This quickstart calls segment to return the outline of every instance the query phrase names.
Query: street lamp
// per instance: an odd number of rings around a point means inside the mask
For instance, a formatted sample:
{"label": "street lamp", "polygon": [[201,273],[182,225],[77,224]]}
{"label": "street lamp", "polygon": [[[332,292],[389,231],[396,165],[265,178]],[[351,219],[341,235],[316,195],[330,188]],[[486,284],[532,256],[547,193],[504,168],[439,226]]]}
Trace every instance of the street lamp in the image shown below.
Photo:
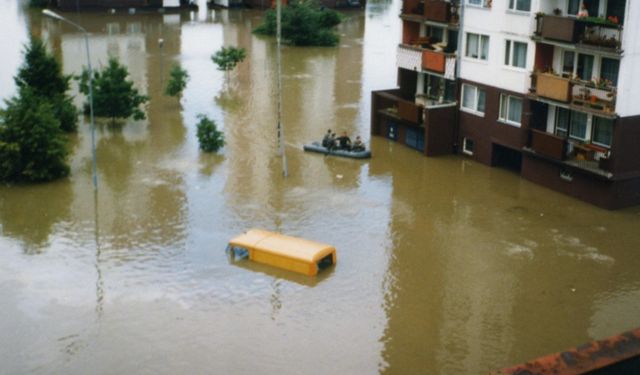
{"label": "street lamp", "polygon": [[96,168],[97,164],[96,159],[95,134],[95,126],[93,106],[93,97],[92,80],[93,76],[90,59],[88,32],[84,28],[77,24],[48,9],[45,9],[41,12],[46,16],[65,22],[77,28],[84,34],[89,78],[89,102],[90,112],[91,132],[92,154],[92,167],[93,177],[92,175],[94,189],[97,190],[97,173]]}

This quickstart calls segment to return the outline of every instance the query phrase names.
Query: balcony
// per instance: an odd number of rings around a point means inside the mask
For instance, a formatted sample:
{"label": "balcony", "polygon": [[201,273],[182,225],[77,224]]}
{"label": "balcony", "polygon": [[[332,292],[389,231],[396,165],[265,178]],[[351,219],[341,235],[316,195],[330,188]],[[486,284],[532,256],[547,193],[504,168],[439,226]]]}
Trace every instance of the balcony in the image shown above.
{"label": "balcony", "polygon": [[535,73],[535,89],[537,96],[563,102],[569,102],[571,98],[571,91],[572,85],[570,80],[553,74],[543,73]]}
{"label": "balcony", "polygon": [[537,100],[542,99],[548,99],[559,102],[568,103],[571,109],[583,112],[588,112],[600,116],[610,118],[615,118],[616,93],[616,88],[609,86],[610,82],[606,81],[587,82],[578,80],[572,80],[550,73],[534,73],[530,98]]}
{"label": "balcony", "polygon": [[419,22],[425,20],[448,24],[457,24],[459,20],[458,9],[458,3],[455,1],[450,2],[442,0],[404,0],[403,3],[402,16],[406,19],[412,19]]}
{"label": "balcony", "polygon": [[536,28],[536,36],[540,39],[568,43],[577,44],[585,48],[593,48],[610,49],[620,52],[622,33],[622,26],[610,20],[604,18],[590,17],[582,19],[549,15],[541,15],[536,18],[537,23]]}
{"label": "balcony", "polygon": [[536,129],[531,129],[528,146],[524,148],[525,152],[553,161],[603,177],[607,178],[611,178],[609,153],[608,149],[589,143],[579,143],[557,135]]}
{"label": "balcony", "polygon": [[374,111],[380,114],[408,122],[413,125],[418,126],[422,124],[422,117],[423,105],[416,104],[415,100],[409,100],[402,97],[401,98],[399,90],[388,90],[382,91],[374,92],[373,101]]}
{"label": "balcony", "polygon": [[[420,44],[410,45],[402,44],[398,46],[397,57],[397,67],[417,71],[428,71],[442,74],[447,79],[455,80],[456,55],[452,53],[446,53],[441,51],[442,47],[436,45],[430,46],[427,44]],[[432,48],[438,48],[438,51]]]}
{"label": "balcony", "polygon": [[597,87],[583,82],[573,83],[572,94],[572,105],[582,107],[592,112],[603,112],[599,115],[605,115],[614,116],[615,109],[616,93],[615,89],[610,87]]}
{"label": "balcony", "polygon": [[539,130],[531,129],[530,148],[537,153],[558,161],[564,160],[566,155],[567,142],[565,138]]}

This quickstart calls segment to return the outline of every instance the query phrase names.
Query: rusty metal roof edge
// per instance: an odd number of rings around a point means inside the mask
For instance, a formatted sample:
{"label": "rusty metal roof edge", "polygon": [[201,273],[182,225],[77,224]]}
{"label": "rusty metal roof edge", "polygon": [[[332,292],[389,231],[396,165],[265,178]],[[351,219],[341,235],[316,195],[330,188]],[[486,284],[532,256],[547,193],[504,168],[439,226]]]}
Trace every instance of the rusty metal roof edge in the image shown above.
{"label": "rusty metal roof edge", "polygon": [[602,340],[593,341],[566,351],[552,354],[492,373],[494,375],[520,375],[551,374],[565,375],[584,374],[596,370],[605,368],[635,357],[640,361],[640,327]]}

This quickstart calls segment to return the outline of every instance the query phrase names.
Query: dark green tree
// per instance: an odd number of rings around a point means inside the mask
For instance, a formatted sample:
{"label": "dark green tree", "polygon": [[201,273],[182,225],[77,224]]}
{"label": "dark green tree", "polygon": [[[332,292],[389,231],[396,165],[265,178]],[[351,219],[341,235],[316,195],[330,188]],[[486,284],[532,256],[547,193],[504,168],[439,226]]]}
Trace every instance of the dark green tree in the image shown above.
{"label": "dark green tree", "polygon": [[[93,71],[93,96],[94,116],[111,118],[111,122],[116,122],[116,119],[125,119],[132,117],[136,120],[140,120],[145,119],[145,113],[138,107],[148,101],[148,97],[140,94],[134,86],[132,81],[126,80],[129,74],[127,68],[123,66],[114,58],[110,58],[107,66],[101,71]],[[80,78],[80,90],[84,95],[89,95],[89,74],[87,70],[84,70]],[[85,113],[89,113],[89,104],[85,102]]]}
{"label": "dark green tree", "polygon": [[216,123],[205,115],[199,113],[198,117],[200,120],[197,126],[197,136],[199,141],[200,149],[206,152],[217,152],[224,144],[224,134],[217,129]]}
{"label": "dark green tree", "polygon": [[179,96],[182,92],[186,86],[189,79],[189,75],[187,71],[183,69],[178,64],[173,65],[170,71],[170,79],[165,90],[165,94],[171,96]]}
{"label": "dark green tree", "polygon": [[61,65],[52,55],[48,53],[42,40],[36,37],[32,37],[29,45],[25,47],[23,64],[20,68],[17,75],[14,79],[17,86],[21,88],[28,86],[32,89],[32,93],[42,97],[51,102],[54,111],[54,115],[59,119],[62,130],[68,132],[72,132],[76,130],[78,120],[77,115],[77,111],[70,98],[66,93],[69,89],[69,81],[72,77],[63,74]]}
{"label": "dark green tree", "polygon": [[246,56],[246,52],[244,48],[230,46],[228,47],[223,47],[211,56],[212,61],[218,66],[218,70],[224,71],[227,73],[235,68],[236,65],[244,60]]}
{"label": "dark green tree", "polygon": [[[335,27],[341,23],[342,17],[338,12],[320,6],[318,2],[312,1],[301,1],[297,2],[292,2],[287,6],[282,8],[281,30],[283,39],[289,43],[298,46],[334,46],[338,44],[339,40],[338,34],[334,31]],[[272,36],[276,36],[276,14],[275,10],[270,10],[265,13],[263,23],[254,30],[255,33]]]}
{"label": "dark green tree", "polygon": [[19,94],[6,102],[7,107],[0,111],[0,180],[7,182],[35,182],[48,181],[69,175],[69,168],[66,162],[69,151],[67,147],[67,138],[60,126],[60,122],[56,117],[50,102],[38,95],[29,87],[20,88]]}

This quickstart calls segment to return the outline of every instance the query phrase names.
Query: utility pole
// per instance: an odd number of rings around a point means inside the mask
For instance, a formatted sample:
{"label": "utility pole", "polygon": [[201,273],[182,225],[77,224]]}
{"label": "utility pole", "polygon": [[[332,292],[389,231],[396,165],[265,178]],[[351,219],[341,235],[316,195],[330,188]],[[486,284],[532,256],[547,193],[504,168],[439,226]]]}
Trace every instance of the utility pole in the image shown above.
{"label": "utility pole", "polygon": [[277,0],[276,6],[277,20],[277,127],[278,149],[278,155],[282,156],[283,168],[283,176],[288,177],[288,170],[285,150],[284,145],[284,129],[282,123],[282,93],[281,70],[281,4],[282,0]]}

